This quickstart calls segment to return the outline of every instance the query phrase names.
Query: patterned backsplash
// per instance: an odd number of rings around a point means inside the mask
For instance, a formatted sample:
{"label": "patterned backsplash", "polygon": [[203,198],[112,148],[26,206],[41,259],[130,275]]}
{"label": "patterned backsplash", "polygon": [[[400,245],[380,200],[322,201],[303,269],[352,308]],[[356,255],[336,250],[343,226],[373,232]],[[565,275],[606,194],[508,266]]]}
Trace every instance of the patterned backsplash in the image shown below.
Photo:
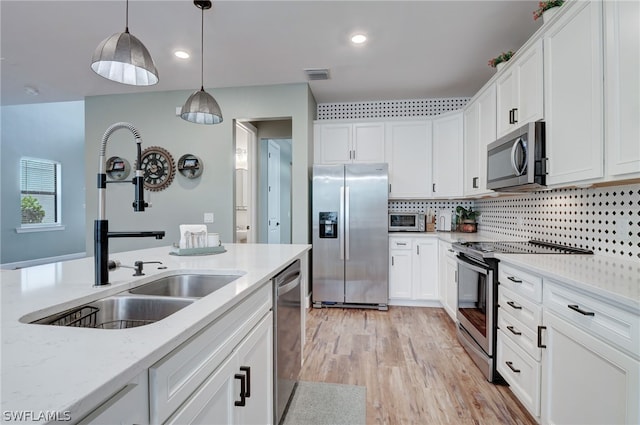
{"label": "patterned backsplash", "polygon": [[612,257],[640,261],[640,183],[630,185],[583,189],[577,188],[561,189],[470,201],[466,200],[456,201],[417,200],[413,201],[393,200],[389,202],[389,209],[426,211],[430,208],[435,209],[454,209],[456,205],[471,206],[481,212],[478,227],[479,231],[505,240],[514,239],[537,239],[577,247],[591,249],[597,254]]}
{"label": "patterned backsplash", "polygon": [[432,116],[455,110],[462,109],[470,99],[469,97],[460,97],[456,98],[441,98],[398,100],[370,101],[357,102],[323,103],[317,105],[317,120],[362,119],[375,119],[398,118]]}

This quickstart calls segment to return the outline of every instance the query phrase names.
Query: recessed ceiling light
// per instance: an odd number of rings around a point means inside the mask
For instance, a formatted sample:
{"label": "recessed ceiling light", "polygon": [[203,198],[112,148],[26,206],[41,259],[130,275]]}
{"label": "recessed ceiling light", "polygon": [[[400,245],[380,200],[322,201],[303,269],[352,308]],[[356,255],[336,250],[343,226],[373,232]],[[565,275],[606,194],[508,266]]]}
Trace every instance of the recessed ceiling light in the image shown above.
{"label": "recessed ceiling light", "polygon": [[356,34],[351,37],[351,41],[355,44],[363,44],[367,39],[366,35],[362,34]]}
{"label": "recessed ceiling light", "polygon": [[174,52],[174,54],[177,58],[184,59],[188,59],[190,56],[191,55],[187,52],[182,50],[178,50]]}

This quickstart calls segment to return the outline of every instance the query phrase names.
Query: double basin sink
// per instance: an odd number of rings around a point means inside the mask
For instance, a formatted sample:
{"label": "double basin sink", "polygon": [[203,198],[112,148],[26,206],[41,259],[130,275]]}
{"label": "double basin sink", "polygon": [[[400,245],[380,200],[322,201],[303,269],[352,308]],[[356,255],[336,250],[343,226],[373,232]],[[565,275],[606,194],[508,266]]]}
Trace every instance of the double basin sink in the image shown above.
{"label": "double basin sink", "polygon": [[147,325],[163,319],[198,300],[218,290],[241,277],[243,274],[177,274],[160,278],[140,286],[118,294],[100,299],[87,304],[46,317],[32,323],[39,324],[77,327],[84,327],[104,329],[122,329]]}

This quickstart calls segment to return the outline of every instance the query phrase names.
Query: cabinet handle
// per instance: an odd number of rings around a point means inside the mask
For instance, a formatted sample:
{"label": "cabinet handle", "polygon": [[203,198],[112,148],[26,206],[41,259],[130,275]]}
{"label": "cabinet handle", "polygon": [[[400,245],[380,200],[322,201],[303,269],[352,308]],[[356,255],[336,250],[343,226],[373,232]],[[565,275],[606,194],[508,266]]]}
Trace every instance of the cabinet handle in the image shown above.
{"label": "cabinet handle", "polygon": [[405,246],[408,244],[405,242],[397,242],[396,244],[399,246]]}
{"label": "cabinet handle", "polygon": [[507,277],[507,279],[515,283],[522,283],[522,280],[516,278],[511,276]]}
{"label": "cabinet handle", "polygon": [[568,305],[567,307],[570,309],[575,311],[583,315],[588,316],[595,316],[595,313],[593,312],[586,311],[580,308],[579,305]]}
{"label": "cabinet handle", "polygon": [[510,109],[509,112],[509,124],[513,124],[513,109]]}
{"label": "cabinet handle", "polygon": [[518,310],[522,309],[522,307],[516,304],[512,301],[507,301],[507,304],[513,308],[514,309]]}
{"label": "cabinet handle", "polygon": [[389,185],[389,193],[393,192],[392,191],[392,187],[390,183]]}
{"label": "cabinet handle", "polygon": [[522,333],[518,331],[517,332],[514,328],[514,326],[507,326],[507,329],[515,335],[521,335]]}
{"label": "cabinet handle", "polygon": [[518,108],[514,108],[513,111],[513,122],[514,124],[518,123],[518,118],[517,111],[518,113]]}
{"label": "cabinet handle", "polygon": [[457,285],[458,282],[458,272],[456,269],[454,272],[454,280]]}
{"label": "cabinet handle", "polygon": [[436,185],[434,182],[432,185],[432,192],[434,192],[435,194],[436,190]]}
{"label": "cabinet handle", "polygon": [[508,367],[515,373],[519,373],[522,371],[513,367],[513,363],[510,361],[506,361],[508,362],[505,362]]}
{"label": "cabinet handle", "polygon": [[251,378],[250,377],[250,367],[248,366],[241,366],[240,369],[241,371],[246,372],[246,387],[245,396],[250,399]]}
{"label": "cabinet handle", "polygon": [[538,326],[537,329],[538,330],[537,346],[539,348],[547,348],[547,346],[542,344],[542,330],[546,330],[546,326]]}
{"label": "cabinet handle", "polygon": [[391,256],[391,265],[394,266],[394,256]]}
{"label": "cabinet handle", "polygon": [[355,150],[351,151],[353,152],[353,158],[355,161],[356,157],[356,151]]}
{"label": "cabinet handle", "polygon": [[479,187],[478,183],[479,179],[479,177],[473,177],[472,182],[472,188],[474,188],[474,189]]}
{"label": "cabinet handle", "polygon": [[245,394],[246,390],[245,375],[241,374],[236,374],[235,373],[234,378],[240,380],[241,389],[240,392],[240,401],[234,401],[234,405],[242,407],[246,405],[246,398]]}
{"label": "cabinet handle", "polygon": [[419,245],[416,245],[417,253],[417,255],[420,255]]}

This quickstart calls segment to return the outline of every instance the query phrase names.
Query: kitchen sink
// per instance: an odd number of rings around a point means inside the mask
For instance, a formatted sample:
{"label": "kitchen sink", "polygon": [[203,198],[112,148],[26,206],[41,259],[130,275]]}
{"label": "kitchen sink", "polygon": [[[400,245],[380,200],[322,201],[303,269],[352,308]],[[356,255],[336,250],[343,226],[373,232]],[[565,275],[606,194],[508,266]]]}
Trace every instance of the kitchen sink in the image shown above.
{"label": "kitchen sink", "polygon": [[32,323],[61,326],[97,328],[104,329],[122,329],[143,326],[163,319],[185,307],[191,304],[196,300],[183,298],[149,297],[125,294],[112,296],[97,300],[79,307],[56,314]]}
{"label": "kitchen sink", "polygon": [[243,274],[211,274],[207,275],[191,274],[181,274],[161,278],[136,288],[129,290],[130,294],[143,295],[150,295],[172,297],[177,297],[200,298],[206,296],[232,282],[240,278]]}

